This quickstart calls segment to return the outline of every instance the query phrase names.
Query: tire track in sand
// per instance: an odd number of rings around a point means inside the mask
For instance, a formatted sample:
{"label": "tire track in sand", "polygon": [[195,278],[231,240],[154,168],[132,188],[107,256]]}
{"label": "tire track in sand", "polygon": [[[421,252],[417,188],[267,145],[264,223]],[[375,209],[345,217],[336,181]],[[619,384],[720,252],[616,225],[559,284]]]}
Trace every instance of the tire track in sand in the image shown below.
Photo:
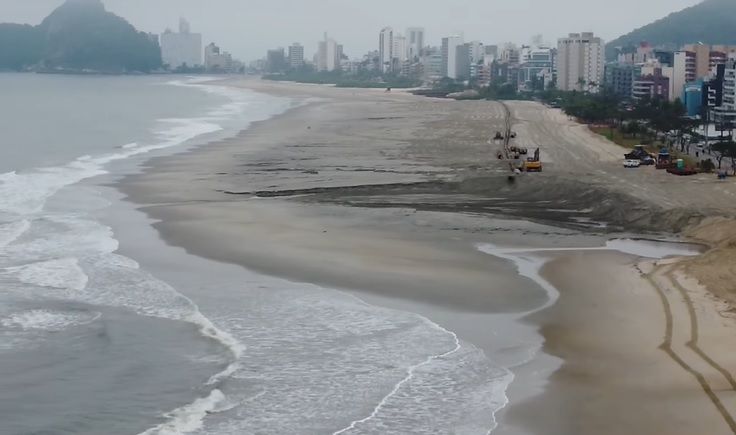
{"label": "tire track in sand", "polygon": [[726,407],[723,402],[709,382],[705,375],[686,362],[684,358],[676,352],[673,346],[674,338],[674,327],[675,319],[672,305],[665,291],[656,280],[658,276],[671,282],[678,291],[679,295],[684,295],[684,303],[691,321],[690,334],[690,340],[684,344],[689,348],[709,366],[713,368],[727,379],[734,390],[736,390],[734,380],[730,373],[716,362],[698,347],[699,331],[697,316],[692,300],[687,293],[672,275],[673,272],[669,266],[655,265],[654,271],[643,275],[656,291],[659,296],[663,306],[666,319],[666,328],[664,340],[659,348],[684,370],[693,376],[732,432],[736,435],[736,421]]}

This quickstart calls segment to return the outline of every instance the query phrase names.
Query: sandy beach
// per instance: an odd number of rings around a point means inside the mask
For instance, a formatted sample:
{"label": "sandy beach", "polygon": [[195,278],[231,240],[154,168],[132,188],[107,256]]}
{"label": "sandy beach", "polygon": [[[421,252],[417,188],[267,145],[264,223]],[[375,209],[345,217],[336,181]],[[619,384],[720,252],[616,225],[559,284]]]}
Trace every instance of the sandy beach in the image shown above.
{"label": "sandy beach", "polygon": [[[351,292],[368,303],[420,314],[454,332],[516,375],[508,391],[509,404],[499,416],[499,434],[733,434],[736,411],[736,360],[729,344],[736,338],[736,320],[728,303],[736,302],[732,267],[736,186],[705,175],[684,181],[653,170],[628,171],[619,164],[624,151],[556,111],[531,102],[508,102],[520,146],[541,149],[546,171],[507,182],[507,168],[496,159],[496,145],[488,139],[503,126],[505,111],[500,102],[435,100],[402,93],[265,82],[257,80],[232,80],[222,84],[295,99],[303,103],[278,117],[255,124],[235,137],[182,154],[150,160],[142,173],[125,178],[118,187],[156,222],[155,227],[166,242],[199,256],[272,276]],[[520,275],[512,261],[479,251],[479,245],[529,249],[602,247],[611,237],[674,237],[680,230],[709,249],[705,255],[689,259],[655,260],[615,251],[545,251],[541,276],[560,293],[556,304],[542,311],[551,294],[531,278]]]}

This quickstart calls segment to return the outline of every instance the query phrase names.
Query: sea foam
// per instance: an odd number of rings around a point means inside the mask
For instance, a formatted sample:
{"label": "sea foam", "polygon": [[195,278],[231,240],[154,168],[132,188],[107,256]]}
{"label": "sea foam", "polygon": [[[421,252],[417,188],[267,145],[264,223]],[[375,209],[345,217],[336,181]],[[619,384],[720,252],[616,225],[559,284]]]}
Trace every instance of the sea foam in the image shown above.
{"label": "sea foam", "polygon": [[101,313],[79,312],[61,312],[45,310],[31,310],[13,314],[0,320],[0,325],[6,328],[19,328],[25,331],[34,331],[59,332],[71,327],[86,325],[95,321],[101,317]]}

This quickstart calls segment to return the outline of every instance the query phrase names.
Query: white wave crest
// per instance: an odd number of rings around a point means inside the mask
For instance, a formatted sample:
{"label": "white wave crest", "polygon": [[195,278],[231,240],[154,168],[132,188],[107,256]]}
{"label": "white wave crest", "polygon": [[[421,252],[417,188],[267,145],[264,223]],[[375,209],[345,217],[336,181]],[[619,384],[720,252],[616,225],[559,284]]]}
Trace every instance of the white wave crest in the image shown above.
{"label": "white wave crest", "polygon": [[6,224],[0,225],[0,248],[7,246],[15,241],[30,229],[31,225],[30,221],[24,219],[19,221],[13,222]]}
{"label": "white wave crest", "polygon": [[49,288],[74,290],[79,291],[86,289],[88,281],[88,277],[81,268],[76,259],[67,258],[40,262],[18,267],[7,268],[5,273],[15,275],[21,282],[32,285]]}
{"label": "white wave crest", "polygon": [[85,325],[93,322],[97,320],[101,317],[101,313],[77,312],[73,313],[69,312],[59,312],[44,310],[32,310],[13,314],[6,318],[0,320],[0,325],[7,328],[19,328],[23,330],[34,330],[50,332],[58,332],[71,327]]}
{"label": "white wave crest", "polygon": [[190,404],[175,410],[164,416],[170,420],[140,434],[141,435],[181,435],[191,433],[202,428],[204,423],[204,419],[208,414],[216,412],[222,412],[233,406],[228,404],[225,396],[220,390],[215,389],[206,397],[198,399]]}

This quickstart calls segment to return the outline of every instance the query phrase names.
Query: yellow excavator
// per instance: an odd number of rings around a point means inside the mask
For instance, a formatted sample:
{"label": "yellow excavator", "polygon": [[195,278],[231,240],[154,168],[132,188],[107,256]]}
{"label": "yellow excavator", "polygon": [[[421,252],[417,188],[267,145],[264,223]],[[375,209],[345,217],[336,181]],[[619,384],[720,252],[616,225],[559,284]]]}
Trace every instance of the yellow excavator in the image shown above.
{"label": "yellow excavator", "polygon": [[542,172],[543,168],[543,165],[541,161],[540,154],[540,150],[538,147],[535,152],[533,157],[529,157],[525,163],[525,172]]}

